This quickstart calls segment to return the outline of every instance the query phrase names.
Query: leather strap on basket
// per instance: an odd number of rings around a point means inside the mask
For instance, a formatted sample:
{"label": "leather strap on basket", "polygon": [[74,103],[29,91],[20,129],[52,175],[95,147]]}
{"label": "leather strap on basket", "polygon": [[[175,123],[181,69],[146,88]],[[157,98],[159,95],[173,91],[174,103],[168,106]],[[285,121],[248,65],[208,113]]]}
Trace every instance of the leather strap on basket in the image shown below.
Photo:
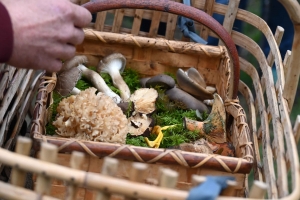
{"label": "leather strap on basket", "polygon": [[234,99],[237,97],[240,72],[239,61],[238,53],[235,45],[230,35],[221,24],[212,17],[206,13],[196,8],[179,3],[167,0],[138,0],[140,1],[132,0],[94,0],[82,5],[92,13],[94,13],[114,9],[122,9],[126,8],[137,9],[145,9],[161,11],[170,13],[189,18],[202,24],[214,32],[223,42],[227,48],[233,63],[233,68],[234,72],[232,93],[233,94],[228,97]]}

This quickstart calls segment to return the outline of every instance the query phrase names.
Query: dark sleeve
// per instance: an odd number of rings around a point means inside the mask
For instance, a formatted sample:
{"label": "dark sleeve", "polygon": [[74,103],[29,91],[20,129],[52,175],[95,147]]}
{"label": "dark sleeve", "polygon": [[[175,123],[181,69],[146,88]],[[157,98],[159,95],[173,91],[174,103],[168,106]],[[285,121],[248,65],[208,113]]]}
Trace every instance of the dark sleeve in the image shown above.
{"label": "dark sleeve", "polygon": [[7,62],[11,56],[13,47],[13,32],[11,20],[9,14],[7,10],[1,2],[0,3],[0,63],[5,62]]}

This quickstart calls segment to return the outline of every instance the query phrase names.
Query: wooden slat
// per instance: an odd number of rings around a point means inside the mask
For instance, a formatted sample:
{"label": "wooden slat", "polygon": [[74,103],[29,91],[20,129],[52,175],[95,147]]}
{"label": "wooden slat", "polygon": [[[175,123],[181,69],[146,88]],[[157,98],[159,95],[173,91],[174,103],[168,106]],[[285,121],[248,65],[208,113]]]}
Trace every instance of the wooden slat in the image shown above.
{"label": "wooden slat", "polygon": [[3,74],[1,79],[0,82],[0,104],[1,102],[0,106],[2,103],[2,101],[5,94],[6,90],[9,85],[10,81],[11,82],[15,72],[17,70],[16,68],[9,65],[4,65],[4,67],[2,71]]}
{"label": "wooden slat", "polygon": [[107,12],[105,11],[101,12],[98,12],[97,15],[96,20],[94,26],[95,30],[102,31],[103,31],[105,23],[106,16]]}
{"label": "wooden slat", "polygon": [[32,102],[32,100],[36,94],[37,89],[39,85],[40,84],[37,84],[41,75],[45,73],[42,72],[38,74],[37,74],[34,80],[33,81],[29,81],[28,84],[28,86],[30,82],[30,87],[27,91],[27,94],[19,101],[22,102],[21,106],[16,114],[17,115],[17,119],[15,125],[12,130],[10,137],[5,144],[4,148],[7,149],[9,149],[12,143],[14,143],[15,139],[17,135],[20,131],[22,127],[22,123],[25,119],[28,112],[30,106]]}
{"label": "wooden slat", "polygon": [[291,56],[292,52],[289,50],[287,50],[287,51],[284,58],[283,64],[284,72],[284,77],[286,81],[287,78],[287,72],[290,67],[291,63]]}
{"label": "wooden slat", "polygon": [[[215,3],[215,0],[207,0],[205,1],[204,12],[205,12],[209,15],[212,16],[213,14],[213,7]],[[209,32],[208,28],[203,25],[200,25],[199,29],[200,31],[200,36],[205,40],[209,39],[208,38]]]}
{"label": "wooden slat", "polygon": [[113,23],[112,28],[112,32],[117,33],[121,32],[120,31],[120,30],[122,23],[124,15],[124,9],[120,9],[116,10]]}
{"label": "wooden slat", "polygon": [[[253,155],[255,159],[253,170],[254,174],[254,178],[257,180],[263,181],[262,171],[261,166],[261,158],[259,150],[259,145],[257,133],[255,108],[254,107],[254,102],[252,94],[249,88],[246,84],[241,81],[240,80],[239,86],[239,90],[243,95],[247,102],[248,106],[249,115],[248,116],[248,121],[249,127],[252,133],[250,136],[251,136],[251,140],[253,143],[254,151]],[[250,63],[246,63],[248,62],[240,57],[241,66],[242,64],[243,63],[252,65]]]}
{"label": "wooden slat", "polygon": [[296,119],[295,124],[293,130],[294,135],[296,143],[296,145],[299,141],[300,137],[300,115],[298,115]]}
{"label": "wooden slat", "polygon": [[[277,25],[276,31],[274,36],[277,46],[279,47],[282,40],[283,35],[284,33],[284,29],[282,27],[278,26]],[[272,52],[269,52],[268,56],[267,57],[267,61],[270,67],[272,67],[274,63],[274,54],[273,56]]]}
{"label": "wooden slat", "polygon": [[[165,38],[169,40],[173,40],[174,39],[174,35],[177,23],[177,20],[178,16],[173,14],[168,14],[167,22],[166,27],[166,31]],[[180,0],[175,0],[176,2],[180,2]]]}
{"label": "wooden slat", "polygon": [[[105,157],[104,160],[101,172],[101,174],[109,176],[115,176],[118,167],[119,161],[116,159],[108,157]],[[98,191],[96,194],[96,200],[109,200],[112,194],[104,191]]]}
{"label": "wooden slat", "polygon": [[[32,141],[30,138],[22,137],[18,137],[15,152],[19,154],[29,156],[31,147],[32,145]],[[11,174],[11,181],[12,185],[18,186],[20,187],[24,187],[26,179],[26,172],[23,171],[16,168],[13,168]]]}
{"label": "wooden slat", "polygon": [[43,200],[60,200],[58,199],[53,197],[47,196],[41,196],[40,194],[36,193],[31,190],[19,187],[14,186],[10,184],[0,181],[0,186],[1,190],[0,191],[0,195],[2,198],[3,199],[14,199],[23,200],[27,200],[31,199],[32,200],[36,199]]}
{"label": "wooden slat", "polygon": [[[287,107],[285,107],[283,102],[285,101],[283,94],[283,92],[281,86],[280,86],[278,90],[278,98],[280,114],[281,121],[283,122],[284,133],[287,149],[286,153],[286,157],[289,162],[292,175],[291,177],[292,183],[293,193],[291,193],[290,198],[291,199],[299,199],[300,193],[299,188],[298,190],[300,183],[300,170],[299,156],[297,152],[297,147],[295,142],[291,123],[289,119],[289,114],[287,110]],[[282,183],[278,182],[278,187],[282,187]]]}
{"label": "wooden slat", "polygon": [[289,106],[289,109],[292,110],[297,91],[300,74],[300,61],[299,57],[300,53],[300,46],[299,48],[300,40],[300,6],[299,1],[285,0],[279,0],[284,6],[285,8],[288,12],[292,22],[293,22],[294,26],[294,34],[292,50],[291,61],[290,68],[288,68],[287,73],[287,77],[291,77],[285,80],[287,81],[286,86],[282,84],[281,85],[283,89],[283,93],[284,97],[287,101]]}
{"label": "wooden slat", "polygon": [[143,15],[144,10],[140,9],[136,9],[135,12],[135,14],[132,27],[131,34],[134,35],[138,35],[139,31],[140,31],[141,21],[142,21]]}
{"label": "wooden slat", "polygon": [[254,181],[253,186],[252,186],[249,194],[249,198],[258,199],[264,199],[266,191],[268,187],[265,183],[257,181]]}
{"label": "wooden slat", "polygon": [[[85,158],[84,153],[75,151],[73,151],[71,156],[70,163],[70,167],[74,169],[78,169],[81,170],[83,162],[84,162]],[[65,199],[67,200],[71,200],[75,199],[77,195],[76,195],[78,188],[76,185],[71,182],[68,185]]]}
{"label": "wooden slat", "polygon": [[[38,193],[42,195],[46,194],[46,195],[50,194],[51,188],[51,181],[52,177],[48,175],[46,177],[47,172],[45,168],[44,171],[42,174],[38,175],[36,183],[35,191]],[[57,147],[51,144],[47,143],[42,143],[40,156],[40,160],[45,161],[51,163],[55,163],[57,158]]]}
{"label": "wooden slat", "polygon": [[[277,119],[277,115],[279,117],[276,94],[273,82],[273,78],[271,70],[267,63],[262,51],[258,45],[258,44],[248,37],[236,31],[232,31],[233,40],[236,44],[245,48],[254,55],[260,64],[265,76],[270,81],[266,81],[267,88],[267,98],[271,111],[272,115],[276,116],[275,120],[273,117],[273,127],[274,135],[282,135],[282,128],[280,127],[280,123]],[[257,95],[260,100],[259,106],[262,129],[262,134],[263,154],[264,174],[268,174],[266,181],[269,186],[268,191],[269,198],[278,198],[278,193],[275,180],[276,180],[273,161],[272,151],[271,147],[270,134],[269,128],[268,117],[263,100],[263,93],[261,89]],[[282,172],[283,176],[280,177],[284,186],[286,182],[287,184],[286,177],[282,177],[286,174],[283,166],[282,165],[282,159],[277,159],[280,165],[278,170]],[[278,141],[280,144],[280,148],[283,143],[283,138],[282,141]],[[255,87],[259,84],[256,84]]]}
{"label": "wooden slat", "polygon": [[2,121],[6,112],[11,102],[19,87],[19,86],[23,79],[27,71],[26,69],[19,69],[14,76],[12,81],[9,85],[9,91],[7,91],[1,103],[0,108],[0,125]]}
{"label": "wooden slat", "polygon": [[174,33],[176,28],[177,20],[177,15],[171,14],[170,15],[169,13],[167,22],[166,31],[165,38],[170,40],[174,38]]}
{"label": "wooden slat", "polygon": [[[240,1],[241,0],[230,0],[228,4],[227,11],[224,18],[223,26],[227,31],[230,35],[234,22],[236,18],[237,13]],[[220,39],[219,41],[219,45],[224,45],[222,41]]]}
{"label": "wooden slat", "polygon": [[160,24],[162,13],[163,12],[158,11],[154,11],[149,32],[149,35],[148,36],[152,38],[157,36],[158,29]]}

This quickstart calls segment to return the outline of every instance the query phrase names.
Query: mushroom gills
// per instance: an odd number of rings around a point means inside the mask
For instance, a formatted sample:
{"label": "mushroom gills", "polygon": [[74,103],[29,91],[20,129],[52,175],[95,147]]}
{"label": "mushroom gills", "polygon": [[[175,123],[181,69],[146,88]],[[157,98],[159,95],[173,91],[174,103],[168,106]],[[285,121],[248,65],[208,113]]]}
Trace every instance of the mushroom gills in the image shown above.
{"label": "mushroom gills", "polygon": [[203,87],[200,85],[195,81],[188,76],[182,69],[178,69],[176,75],[177,81],[179,88],[180,88],[185,91],[192,95],[198,99],[202,101],[208,99],[213,99],[213,94],[212,94],[206,90],[206,87]]}
{"label": "mushroom gills", "polygon": [[207,86],[203,76],[200,74],[198,70],[193,67],[192,67],[187,70],[186,71],[187,76],[194,81],[204,88],[208,87]]}
{"label": "mushroom gills", "polygon": [[86,56],[76,56],[71,59],[67,61],[65,61],[62,68],[57,74],[57,82],[55,87],[54,90],[63,96],[66,96],[70,94],[74,94],[75,95],[80,93],[79,89],[75,87],[77,82],[81,78],[82,72],[83,71],[76,67],[78,66],[76,65],[81,64],[87,62],[87,60]]}

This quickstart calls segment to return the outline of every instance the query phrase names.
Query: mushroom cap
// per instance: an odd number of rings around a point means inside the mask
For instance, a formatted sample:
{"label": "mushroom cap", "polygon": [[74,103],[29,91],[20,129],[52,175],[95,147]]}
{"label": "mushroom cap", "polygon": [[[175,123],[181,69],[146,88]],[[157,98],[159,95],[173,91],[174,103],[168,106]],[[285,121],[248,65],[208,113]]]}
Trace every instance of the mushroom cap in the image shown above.
{"label": "mushroom cap", "polygon": [[86,56],[76,56],[69,60],[64,63],[62,69],[57,74],[57,81],[56,86],[54,90],[58,92],[60,95],[65,96],[69,95],[73,89],[80,78],[81,78],[82,72],[77,66],[86,62],[87,62],[87,60]]}
{"label": "mushroom cap", "polygon": [[152,77],[144,77],[146,78],[142,78],[138,81],[140,82],[140,85],[142,88],[146,88],[146,82]]}
{"label": "mushroom cap", "polygon": [[200,100],[213,99],[213,95],[195,81],[190,78],[182,69],[178,69],[176,74],[177,82],[180,88],[185,91],[194,96],[198,99]]}
{"label": "mushroom cap", "polygon": [[128,132],[132,135],[136,136],[144,134],[145,132],[149,131],[150,126],[153,120],[149,117],[144,114],[137,113],[129,118],[128,119]]}
{"label": "mushroom cap", "polygon": [[193,67],[189,68],[186,72],[187,76],[191,78],[194,81],[204,88],[206,88],[206,86],[207,86],[203,76],[200,74],[198,70]]}
{"label": "mushroom cap", "polygon": [[149,114],[153,112],[156,109],[155,104],[156,100],[158,96],[158,92],[155,89],[151,88],[141,88],[137,90],[131,95],[130,100],[134,103],[134,107],[135,111],[144,114]]}
{"label": "mushroom cap", "polygon": [[188,93],[178,88],[175,87],[166,91],[166,94],[170,100],[174,101],[177,106],[183,109],[189,109],[198,110],[201,112],[206,111],[207,113],[208,109],[207,106],[202,102],[197,99]]}
{"label": "mushroom cap", "polygon": [[72,68],[76,67],[81,64],[87,63],[88,61],[87,57],[84,55],[77,55],[72,58],[72,59],[65,61],[60,71],[60,72],[70,70]]}
{"label": "mushroom cap", "polygon": [[100,61],[96,69],[97,72],[100,73],[109,73],[109,67],[112,65],[109,65],[113,62],[118,61],[122,62],[121,63],[119,70],[121,74],[124,70],[126,65],[126,59],[122,54],[118,53],[114,53],[105,57],[101,60]]}
{"label": "mushroom cap", "polygon": [[169,89],[175,87],[175,81],[171,76],[163,74],[158,74],[160,75],[157,75],[149,79],[146,83],[146,87],[150,87],[161,86],[162,88]]}
{"label": "mushroom cap", "polygon": [[58,92],[60,95],[65,96],[69,95],[74,87],[76,86],[76,84],[81,77],[81,73],[82,71],[76,67],[75,67],[71,69],[63,72],[59,74],[57,74],[57,82],[54,90]]}

